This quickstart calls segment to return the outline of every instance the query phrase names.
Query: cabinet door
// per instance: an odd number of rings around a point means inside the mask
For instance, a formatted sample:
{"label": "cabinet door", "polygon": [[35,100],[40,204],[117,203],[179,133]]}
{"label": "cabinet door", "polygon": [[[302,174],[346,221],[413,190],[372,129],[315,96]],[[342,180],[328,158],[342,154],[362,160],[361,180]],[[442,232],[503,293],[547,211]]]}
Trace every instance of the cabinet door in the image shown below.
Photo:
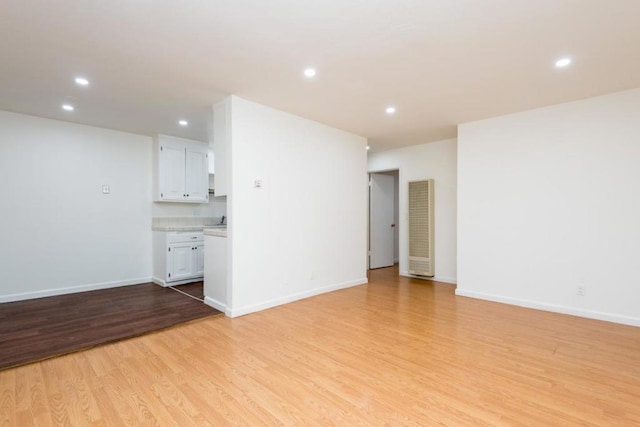
{"label": "cabinet door", "polygon": [[231,136],[230,134],[231,112],[230,98],[228,96],[225,100],[215,105],[213,108],[214,123],[213,128],[213,147],[215,154],[214,165],[215,163],[215,196],[227,196],[227,180],[228,164],[227,151],[230,144],[229,140]]}
{"label": "cabinet door", "polygon": [[215,158],[213,150],[210,147],[207,152],[208,160],[208,174],[211,175],[215,173]]}
{"label": "cabinet door", "polygon": [[194,253],[194,275],[199,276],[204,275],[204,242],[200,242],[194,245],[195,248]]}
{"label": "cabinet door", "polygon": [[184,243],[176,243],[168,246],[167,263],[167,282],[171,282],[180,280],[187,279],[193,276],[194,266],[194,251],[195,243],[186,242]]}
{"label": "cabinet door", "polygon": [[185,152],[184,148],[180,148],[169,145],[160,145],[159,150],[159,180],[158,184],[161,200],[183,200],[185,196]]}
{"label": "cabinet door", "polygon": [[186,184],[185,191],[186,197],[185,201],[198,202],[204,202],[208,201],[208,171],[207,146],[203,148],[199,148],[186,147]]}

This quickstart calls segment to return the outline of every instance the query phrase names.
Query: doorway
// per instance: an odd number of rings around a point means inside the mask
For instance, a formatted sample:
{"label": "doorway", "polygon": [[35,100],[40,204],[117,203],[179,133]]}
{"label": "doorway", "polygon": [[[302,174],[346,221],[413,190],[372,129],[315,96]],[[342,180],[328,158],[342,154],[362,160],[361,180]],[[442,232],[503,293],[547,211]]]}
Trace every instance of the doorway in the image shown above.
{"label": "doorway", "polygon": [[399,261],[399,231],[400,227],[399,218],[399,169],[380,172],[370,173],[369,202],[369,268],[372,269],[392,266]]}

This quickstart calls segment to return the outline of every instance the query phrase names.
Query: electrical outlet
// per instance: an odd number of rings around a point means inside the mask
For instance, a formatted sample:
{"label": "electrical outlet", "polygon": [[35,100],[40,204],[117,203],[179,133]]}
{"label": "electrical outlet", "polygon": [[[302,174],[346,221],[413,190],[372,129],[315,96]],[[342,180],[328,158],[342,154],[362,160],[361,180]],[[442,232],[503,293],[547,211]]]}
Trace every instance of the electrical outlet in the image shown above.
{"label": "electrical outlet", "polygon": [[585,296],[586,294],[586,287],[583,285],[579,285],[576,290],[576,294],[579,296]]}

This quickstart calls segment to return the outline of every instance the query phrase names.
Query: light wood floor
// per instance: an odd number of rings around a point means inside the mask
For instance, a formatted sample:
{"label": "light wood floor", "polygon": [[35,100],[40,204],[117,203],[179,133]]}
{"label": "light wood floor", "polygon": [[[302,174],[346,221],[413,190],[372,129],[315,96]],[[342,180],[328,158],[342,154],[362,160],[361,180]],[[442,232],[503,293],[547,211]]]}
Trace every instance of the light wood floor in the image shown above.
{"label": "light wood floor", "polygon": [[613,426],[640,425],[640,328],[636,328],[453,296],[455,286],[397,277],[396,269],[371,271],[370,284],[331,293],[234,319],[219,317],[196,321],[184,326],[5,371],[0,371],[0,426],[52,425],[252,425],[414,425],[489,426],[512,425],[569,426],[574,425]]}

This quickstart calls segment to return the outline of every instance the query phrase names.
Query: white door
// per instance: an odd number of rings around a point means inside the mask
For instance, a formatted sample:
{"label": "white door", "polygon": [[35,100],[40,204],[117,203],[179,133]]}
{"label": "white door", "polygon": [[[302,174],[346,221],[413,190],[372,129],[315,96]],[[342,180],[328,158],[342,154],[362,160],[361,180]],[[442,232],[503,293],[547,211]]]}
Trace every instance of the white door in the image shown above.
{"label": "white door", "polygon": [[370,199],[370,269],[393,266],[394,261],[394,227],[396,226],[394,222],[394,211],[395,189],[393,176],[373,173],[371,176]]}

